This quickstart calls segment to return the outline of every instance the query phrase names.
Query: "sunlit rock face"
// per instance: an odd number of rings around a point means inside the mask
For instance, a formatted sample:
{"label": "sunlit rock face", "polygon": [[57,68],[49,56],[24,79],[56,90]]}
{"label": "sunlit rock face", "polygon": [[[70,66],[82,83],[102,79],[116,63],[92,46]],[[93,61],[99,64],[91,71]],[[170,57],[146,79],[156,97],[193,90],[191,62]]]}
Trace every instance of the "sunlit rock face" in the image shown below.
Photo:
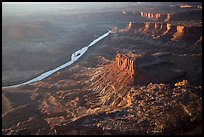
{"label": "sunlit rock face", "polygon": [[154,13],[150,13],[140,12],[140,14],[141,16],[150,20],[159,21],[163,21],[168,22],[170,19],[170,14],[169,13],[167,14]]}
{"label": "sunlit rock face", "polygon": [[144,28],[143,33],[147,33],[148,30],[150,26],[150,22],[149,24],[148,22],[144,24]]}
{"label": "sunlit rock face", "polygon": [[[202,26],[196,26],[198,27],[191,26],[177,25],[169,23],[163,22],[149,22],[139,23],[129,22],[126,28],[122,29],[124,28],[118,29],[120,28],[114,28],[113,30],[116,34],[117,32],[122,33],[128,33],[137,36],[147,36],[150,38],[160,40],[164,42],[172,41],[175,42],[187,42],[190,44],[197,44],[201,43],[202,39]],[[192,36],[191,34],[193,33],[194,35]]]}
{"label": "sunlit rock face", "polygon": [[113,28],[112,31],[113,33],[120,32],[127,32],[131,30],[132,26],[132,22],[129,22],[126,28],[122,29]]}
{"label": "sunlit rock face", "polygon": [[[109,64],[97,68],[91,69],[83,68],[78,72],[76,80],[67,80],[61,80],[54,84],[47,82],[38,82],[33,86],[40,87],[35,90],[33,94],[32,99],[39,102],[39,109],[44,116],[45,116],[49,126],[52,127],[55,125],[62,125],[63,123],[75,121],[83,117],[95,114],[102,113],[113,113],[119,110],[127,107],[131,105],[132,101],[130,96],[130,92],[131,86],[129,85],[133,82],[134,76],[134,63],[130,56],[124,55],[117,52],[114,61]],[[56,87],[53,91],[43,94],[44,91],[48,90],[51,85]],[[83,77],[83,79],[79,80],[79,77]],[[63,117],[58,117],[59,115],[63,115]],[[53,78],[57,77],[54,74]]]}
{"label": "sunlit rock face", "polygon": [[129,29],[127,30],[131,29],[132,25],[132,22],[129,22],[127,29]]}
{"label": "sunlit rock face", "polygon": [[202,36],[196,41],[195,45],[202,44]]}
{"label": "sunlit rock face", "polygon": [[133,60],[129,57],[128,57],[125,55],[121,54],[117,51],[116,55],[115,60],[117,63],[118,67],[122,70],[126,71],[130,76],[132,79],[134,76],[134,60]]}
{"label": "sunlit rock face", "polygon": [[140,14],[142,17],[146,17],[146,18],[154,20],[158,20],[161,16],[161,14],[159,13],[150,13],[140,12]]}
{"label": "sunlit rock face", "polygon": [[166,19],[163,21],[168,22],[169,21],[171,17],[169,13],[168,12]]}
{"label": "sunlit rock face", "polygon": [[177,26],[177,31],[173,34],[173,38],[170,40],[174,41],[178,41],[181,40],[182,36],[183,38],[184,32],[184,26],[180,25]]}
{"label": "sunlit rock face", "polygon": [[171,28],[171,24],[167,23],[166,25],[166,29],[165,32],[163,32],[160,36],[160,37],[168,34],[168,33]]}
{"label": "sunlit rock face", "polygon": [[180,5],[180,8],[191,8],[193,6],[189,5],[185,4],[186,5]]}

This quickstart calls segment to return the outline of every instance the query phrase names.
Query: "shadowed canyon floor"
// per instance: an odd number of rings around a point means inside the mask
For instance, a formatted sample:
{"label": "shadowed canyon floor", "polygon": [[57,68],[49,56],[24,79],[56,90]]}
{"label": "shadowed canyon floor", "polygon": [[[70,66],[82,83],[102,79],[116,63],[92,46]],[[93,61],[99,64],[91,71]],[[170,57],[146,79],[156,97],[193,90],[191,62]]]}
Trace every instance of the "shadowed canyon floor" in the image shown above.
{"label": "shadowed canyon floor", "polygon": [[[31,84],[13,88],[4,88],[2,92],[2,134],[9,135],[33,134],[36,135],[85,135],[83,134],[93,135],[119,134],[150,135],[194,134],[202,135],[202,31],[202,24],[197,19],[197,15],[192,18],[193,22],[186,22],[177,18],[178,14],[185,14],[185,12],[174,13],[155,13],[146,9],[134,14],[129,14],[124,11],[122,15],[134,16],[138,15],[143,20],[127,22],[125,27],[112,27],[112,31],[109,36],[89,49],[76,63],[58,72],[43,80]],[[177,5],[175,9],[180,8],[183,10],[184,6]],[[190,12],[197,14],[197,9]]]}

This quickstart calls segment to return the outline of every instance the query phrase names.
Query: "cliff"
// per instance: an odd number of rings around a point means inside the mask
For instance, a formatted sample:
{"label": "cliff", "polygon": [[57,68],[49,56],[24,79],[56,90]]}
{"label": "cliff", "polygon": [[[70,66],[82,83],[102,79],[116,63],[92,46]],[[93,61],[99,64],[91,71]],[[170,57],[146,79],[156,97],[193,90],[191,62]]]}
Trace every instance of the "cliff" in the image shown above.
{"label": "cliff", "polygon": [[177,31],[173,34],[173,38],[171,40],[175,41],[179,41],[182,37],[184,34],[184,26],[180,25],[177,26]]}
{"label": "cliff", "polygon": [[189,5],[185,4],[186,5],[180,5],[180,8],[191,8],[193,6]]}
{"label": "cliff", "polygon": [[112,32],[118,32],[116,31],[121,32],[127,32],[131,30],[132,28],[132,22],[129,22],[127,27],[125,29],[121,29],[113,28]]}
{"label": "cliff", "polygon": [[[154,39],[161,39],[167,41],[186,41],[190,44],[195,44],[197,40],[200,44],[200,42],[198,41],[202,35],[202,26],[197,26],[179,25],[173,24],[165,22],[161,23],[153,22],[149,22],[139,23],[129,22],[126,28],[122,29],[113,28],[112,32],[129,32],[129,33],[125,35],[134,35],[136,34],[138,36],[146,36],[150,37]],[[193,34],[195,35],[192,35]]]}
{"label": "cliff", "polygon": [[163,21],[168,22],[169,21],[171,17],[170,14],[167,14],[167,16],[165,20]]}
{"label": "cliff", "polygon": [[[171,28],[171,24],[167,23],[168,24],[161,24],[161,27],[159,33],[155,34],[153,30],[152,33],[154,34],[152,34],[154,39],[160,38],[161,37],[167,35],[169,31]],[[157,29],[156,27],[155,29]]]}
{"label": "cliff", "polygon": [[117,66],[120,67],[118,68],[127,72],[132,79],[134,76],[134,60],[132,58],[122,54],[121,55],[119,51],[116,52],[115,61],[117,62]]}
{"label": "cliff", "polygon": [[170,19],[170,14],[169,13],[167,14],[154,13],[150,13],[140,12],[140,14],[141,16],[151,20],[157,21],[160,20],[158,21],[163,21],[168,22]]}
{"label": "cliff", "polygon": [[172,21],[185,21],[198,20],[202,20],[202,7],[200,7],[196,10],[185,11],[181,12],[172,14],[167,13],[167,14],[156,13],[152,13],[140,12],[140,16],[149,20],[157,21],[168,22],[171,20]]}
{"label": "cliff", "polygon": [[161,14],[159,13],[150,13],[140,12],[141,16],[144,17],[149,18],[147,19],[158,20],[161,16]]}

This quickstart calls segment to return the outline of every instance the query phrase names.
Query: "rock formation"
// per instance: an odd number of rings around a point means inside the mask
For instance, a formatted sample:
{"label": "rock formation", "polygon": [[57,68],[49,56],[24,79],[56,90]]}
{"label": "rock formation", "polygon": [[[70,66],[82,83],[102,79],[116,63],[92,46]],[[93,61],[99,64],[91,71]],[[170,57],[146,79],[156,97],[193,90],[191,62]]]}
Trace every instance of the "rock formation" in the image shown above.
{"label": "rock formation", "polygon": [[148,21],[146,24],[145,22],[144,31],[142,32],[146,33],[148,30],[150,26],[150,23]]}
{"label": "rock formation", "polygon": [[120,69],[126,71],[130,76],[132,79],[134,76],[134,60],[129,57],[125,55],[119,53],[121,52],[117,51],[116,53],[115,60],[116,61],[119,68]]}
{"label": "rock formation", "polygon": [[[161,39],[161,38],[166,41],[188,41],[189,44],[195,44],[197,40],[198,42],[196,43],[201,43],[202,39],[201,37],[202,35],[202,26],[196,26],[178,25],[165,22],[149,22],[139,23],[129,22],[126,28],[122,29],[121,29],[116,28],[112,29],[112,32],[131,32],[128,34],[132,34],[135,33],[137,37],[139,35],[140,35],[152,37],[154,39]],[[193,34],[195,35],[190,35]]]}
{"label": "rock formation", "polygon": [[163,21],[168,22],[169,21],[171,17],[169,13],[168,12],[166,19]]}
{"label": "rock formation", "polygon": [[173,34],[173,38],[170,40],[175,41],[179,41],[182,37],[184,34],[184,26],[180,25],[177,26],[177,31]]}
{"label": "rock formation", "polygon": [[132,25],[132,22],[129,22],[127,29],[129,29],[127,30],[131,29]]}
{"label": "rock formation", "polygon": [[185,4],[186,5],[180,5],[180,8],[191,8],[193,6],[189,5]]}
{"label": "rock formation", "polygon": [[117,30],[117,28],[115,28],[111,31],[114,32],[118,32],[116,31],[121,32],[129,32],[127,31],[131,30],[132,26],[133,23],[131,22],[129,22],[127,27],[125,29],[121,29]]}
{"label": "rock formation", "polygon": [[149,19],[157,20],[158,19],[162,16],[161,15],[160,13],[150,13],[140,12],[141,16],[143,17],[147,17]]}
{"label": "rock formation", "polygon": [[163,36],[167,34],[171,28],[171,24],[167,23],[166,26],[166,31],[165,32],[160,35]]}
{"label": "rock formation", "polygon": [[167,14],[154,13],[150,13],[140,12],[140,14],[141,16],[151,20],[158,21],[156,20],[168,22],[170,19],[170,14],[169,13]]}

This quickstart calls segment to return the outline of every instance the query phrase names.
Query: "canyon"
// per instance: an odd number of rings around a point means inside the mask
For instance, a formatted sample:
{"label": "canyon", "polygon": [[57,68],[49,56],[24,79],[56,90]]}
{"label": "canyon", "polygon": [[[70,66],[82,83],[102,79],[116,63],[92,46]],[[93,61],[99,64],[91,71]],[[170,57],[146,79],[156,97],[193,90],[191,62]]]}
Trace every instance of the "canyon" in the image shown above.
{"label": "canyon", "polygon": [[[144,76],[141,72],[141,78],[138,74],[145,63],[148,65],[155,65],[153,64],[147,64],[145,60],[146,56],[138,55],[131,53],[123,54],[117,51],[113,60],[104,60],[105,64],[102,65],[95,68],[89,68],[77,65],[74,65],[68,69],[52,75],[49,79],[37,82],[31,85],[26,85],[19,87],[21,89],[32,90],[30,97],[31,102],[27,105],[23,105],[4,114],[3,117],[4,122],[3,126],[4,130],[2,130],[3,134],[68,134],[85,133],[94,134],[98,133],[103,134],[171,134],[177,130],[175,129],[182,126],[183,121],[189,118],[194,122],[198,122],[201,118],[198,114],[202,111],[200,103],[201,103],[201,96],[200,98],[201,87],[192,85],[186,80],[182,80],[177,82],[172,85],[159,83],[155,83],[144,84],[138,87],[138,83],[133,79],[140,79],[144,82]],[[15,121],[9,121],[13,114],[19,114]],[[35,127],[27,126],[27,123],[35,123]],[[134,64],[143,64],[143,66],[138,66],[137,68],[133,68]],[[35,105],[39,109],[33,111],[32,109]],[[30,116],[34,111],[36,115]],[[189,102],[182,101],[183,98]],[[161,76],[157,75],[156,79]],[[157,73],[161,73],[159,69]],[[179,105],[175,103],[179,101]],[[26,118],[24,114],[30,114],[26,116]],[[68,128],[71,132],[67,132]],[[93,129],[90,131],[87,129]]]}
{"label": "canyon", "polygon": [[[65,45],[58,49],[51,46],[40,44],[35,47],[25,49],[22,54],[26,53],[27,50],[47,48],[52,56],[43,56],[49,60],[54,57],[56,61],[60,61],[58,56],[64,53],[66,59],[53,65],[50,75],[42,75],[22,84],[12,87],[2,88],[2,135],[108,135],[180,135],[191,134],[193,135],[202,134],[202,24],[201,9],[198,9],[196,3],[190,7],[180,3],[167,3],[167,5],[160,3],[137,3],[135,8],[134,3],[130,3],[129,8],[116,9],[113,11],[101,11],[90,13],[84,13],[60,16],[53,16],[56,26],[43,24],[34,26],[24,25],[16,29],[15,25],[10,29],[8,34],[6,30],[2,31],[6,34],[10,35],[17,40],[22,39],[23,35],[30,34],[25,38],[30,38],[39,32],[42,40],[59,33],[58,38],[62,39],[66,39]],[[51,35],[47,35],[51,31],[52,27],[57,30]],[[16,33],[23,28],[27,31],[23,33]],[[45,53],[39,51],[38,54],[31,53],[36,56]],[[4,47],[9,55],[13,53]],[[55,27],[64,26],[59,30]],[[39,40],[35,36],[33,40]],[[10,65],[15,67],[15,63]],[[54,47],[58,44],[60,44],[56,42]],[[35,64],[33,61],[29,64]],[[47,29],[43,30],[46,25]],[[4,42],[8,40],[4,38]]]}

